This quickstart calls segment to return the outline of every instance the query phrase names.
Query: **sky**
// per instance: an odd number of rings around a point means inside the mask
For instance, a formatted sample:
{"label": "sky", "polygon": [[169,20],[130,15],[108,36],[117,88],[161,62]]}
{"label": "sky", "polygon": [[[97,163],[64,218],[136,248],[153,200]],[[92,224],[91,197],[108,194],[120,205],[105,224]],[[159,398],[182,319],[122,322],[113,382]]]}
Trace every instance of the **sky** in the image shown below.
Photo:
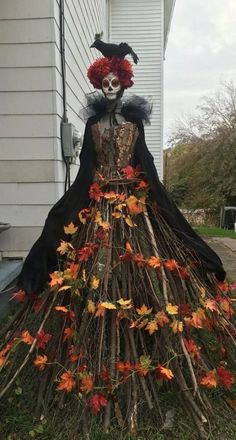
{"label": "sky", "polygon": [[164,144],[166,145],[171,128],[179,117],[194,112],[195,106],[201,103],[201,97],[215,92],[219,87],[221,82],[232,80],[236,83],[236,0],[176,0],[165,58],[164,70]]}

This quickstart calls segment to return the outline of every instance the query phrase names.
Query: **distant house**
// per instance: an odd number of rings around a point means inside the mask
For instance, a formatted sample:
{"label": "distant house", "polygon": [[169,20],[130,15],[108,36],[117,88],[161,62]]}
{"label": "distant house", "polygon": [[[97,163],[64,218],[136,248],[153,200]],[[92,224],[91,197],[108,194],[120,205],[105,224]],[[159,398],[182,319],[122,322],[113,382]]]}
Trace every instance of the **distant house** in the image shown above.
{"label": "distant house", "polygon": [[[0,15],[0,221],[10,223],[11,228],[0,234],[0,257],[5,258],[24,257],[40,233],[49,209],[63,195],[65,175],[65,167],[62,156],[61,141],[61,123],[65,101],[63,90],[61,52],[62,7],[64,3],[65,58],[66,62],[66,103],[68,119],[82,133],[84,125],[78,112],[84,102],[84,94],[92,91],[92,86],[87,82],[86,71],[88,66],[98,54],[89,48],[94,39],[95,34],[103,32],[103,40],[116,42],[127,41],[139,55],[140,63],[135,69],[135,85],[131,92],[153,98],[153,108],[152,125],[146,129],[147,143],[154,156],[160,176],[162,175],[163,78],[163,60],[174,3],[173,0],[21,0],[1,0]],[[78,169],[77,163],[71,166],[72,180]]]}

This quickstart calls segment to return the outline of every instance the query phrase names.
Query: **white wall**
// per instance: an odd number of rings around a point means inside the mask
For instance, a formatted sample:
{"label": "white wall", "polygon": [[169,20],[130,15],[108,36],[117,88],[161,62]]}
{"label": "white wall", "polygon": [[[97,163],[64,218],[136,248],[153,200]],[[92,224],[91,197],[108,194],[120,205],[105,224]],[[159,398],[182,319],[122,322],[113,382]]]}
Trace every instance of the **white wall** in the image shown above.
{"label": "white wall", "polygon": [[162,177],[162,151],[163,99],[163,27],[164,7],[163,0],[150,0],[146,1],[140,0],[111,0],[110,23],[110,39],[114,42],[119,42],[124,41],[130,44],[137,53],[140,59],[139,64],[134,68],[135,76],[135,84],[129,92],[149,98],[153,101],[153,109],[151,125],[146,127],[146,138],[148,146],[154,157],[155,162],[161,179]]}
{"label": "white wall", "polygon": [[[0,221],[11,223],[12,228],[0,235],[0,257],[25,256],[40,233],[48,211],[63,193],[63,185],[65,172],[61,154],[60,124],[63,111],[59,30],[59,2],[55,0],[1,0],[0,13]],[[82,104],[84,93],[92,90],[86,79],[86,69],[96,55],[95,50],[92,54],[89,48],[96,32],[106,31],[106,0],[65,0],[67,84],[68,118],[79,130],[83,130],[83,124],[79,118],[78,111]],[[72,180],[75,175],[78,167],[74,166],[72,170]]]}

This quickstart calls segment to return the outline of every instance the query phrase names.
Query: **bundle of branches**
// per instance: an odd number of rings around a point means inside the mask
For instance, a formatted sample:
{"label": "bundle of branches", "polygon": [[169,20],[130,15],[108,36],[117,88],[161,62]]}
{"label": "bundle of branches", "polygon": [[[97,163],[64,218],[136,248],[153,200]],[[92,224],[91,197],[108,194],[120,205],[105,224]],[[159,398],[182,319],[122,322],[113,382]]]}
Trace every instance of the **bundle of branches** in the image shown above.
{"label": "bundle of branches", "polygon": [[[163,410],[159,400],[159,390],[171,388],[180,397],[183,405],[194,420],[201,438],[207,438],[207,427],[212,413],[207,391],[219,387],[230,390],[234,382],[236,330],[232,320],[233,314],[230,285],[216,282],[214,276],[202,272],[201,265],[176,237],[159,214],[155,204],[150,200],[148,184],[137,171],[129,169],[123,177],[104,178],[100,175],[90,189],[91,205],[78,213],[78,225],[70,224],[64,227],[69,241],[62,241],[58,249],[58,267],[50,276],[49,286],[41,295],[28,297],[22,290],[14,294],[14,299],[23,303],[1,333],[3,341],[0,350],[1,380],[0,398],[7,396],[12,385],[23,372],[38,371],[38,376],[33,375],[38,395],[34,400],[36,416],[62,407],[70,400],[74,400],[84,434],[88,436],[95,417],[102,425],[107,434],[113,425],[128,431],[135,437],[145,426],[146,419],[142,414],[150,413],[156,427],[163,425]],[[86,417],[89,410],[92,417]]]}

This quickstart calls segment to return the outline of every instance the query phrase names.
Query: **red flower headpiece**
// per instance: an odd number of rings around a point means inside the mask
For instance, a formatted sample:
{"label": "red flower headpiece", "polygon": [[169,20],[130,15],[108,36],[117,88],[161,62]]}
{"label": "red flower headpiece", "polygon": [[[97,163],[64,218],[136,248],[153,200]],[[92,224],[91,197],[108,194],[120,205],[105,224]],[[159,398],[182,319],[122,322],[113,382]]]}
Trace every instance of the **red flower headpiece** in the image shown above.
{"label": "red flower headpiece", "polygon": [[94,88],[98,89],[102,89],[102,81],[105,76],[112,72],[118,77],[121,84],[125,89],[131,87],[133,84],[132,77],[134,77],[131,63],[127,60],[115,56],[111,58],[104,57],[96,59],[92,65],[88,68],[87,75]]}

